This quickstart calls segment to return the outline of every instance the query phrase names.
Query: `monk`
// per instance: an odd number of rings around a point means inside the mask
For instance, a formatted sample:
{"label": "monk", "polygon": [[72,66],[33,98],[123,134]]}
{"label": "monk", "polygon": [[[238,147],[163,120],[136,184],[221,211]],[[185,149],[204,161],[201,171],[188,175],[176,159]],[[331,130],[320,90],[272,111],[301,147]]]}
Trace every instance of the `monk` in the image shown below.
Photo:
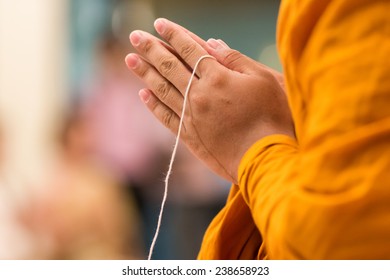
{"label": "monk", "polygon": [[139,54],[131,53],[126,58],[127,67],[143,80],[149,87],[139,92],[140,97],[153,114],[173,133],[177,133],[185,89],[193,69],[200,57],[209,54],[215,58],[203,59],[200,63],[189,95],[181,138],[190,150],[215,172],[233,183],[225,208],[214,219],[206,233],[198,257],[200,259],[390,259],[390,16],[390,1],[381,0],[302,0],[284,0],[281,4],[278,22],[278,49],[283,65],[283,75],[228,47],[222,40],[211,39],[206,42],[186,29],[166,19],[156,19],[155,29],[166,43],[148,33],[139,30],[131,32],[130,41]]}

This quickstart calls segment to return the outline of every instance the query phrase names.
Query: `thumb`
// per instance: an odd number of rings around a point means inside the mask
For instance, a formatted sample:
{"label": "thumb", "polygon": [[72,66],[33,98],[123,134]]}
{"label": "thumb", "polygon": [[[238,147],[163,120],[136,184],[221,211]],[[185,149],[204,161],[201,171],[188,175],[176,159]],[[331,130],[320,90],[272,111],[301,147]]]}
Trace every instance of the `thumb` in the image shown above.
{"label": "thumb", "polygon": [[244,55],[238,51],[230,48],[225,42],[219,39],[218,40],[214,39],[210,39],[206,42],[210,48],[208,50],[209,53],[216,58],[219,63],[231,70],[243,73],[248,72],[254,67],[254,61],[250,58]]}

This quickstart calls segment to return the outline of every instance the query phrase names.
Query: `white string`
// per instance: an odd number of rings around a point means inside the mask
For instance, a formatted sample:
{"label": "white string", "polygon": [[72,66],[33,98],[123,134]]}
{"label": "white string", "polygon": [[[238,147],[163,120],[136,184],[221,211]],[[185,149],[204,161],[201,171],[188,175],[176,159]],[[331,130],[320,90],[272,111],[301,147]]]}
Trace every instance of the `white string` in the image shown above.
{"label": "white string", "polygon": [[172,172],[173,164],[174,163],[177,150],[179,144],[180,138],[186,107],[187,99],[193,79],[196,73],[197,68],[199,64],[203,59],[208,58],[215,58],[210,55],[202,55],[198,60],[195,65],[191,76],[187,85],[184,97],[180,120],[177,134],[170,161],[169,167],[165,179],[165,188],[163,198],[159,215],[158,220],[156,231],[149,251],[148,260],[152,260],[151,259],[153,252],[158,236],[160,230],[163,213],[164,207],[167,199],[168,191],[168,185],[170,176]]}

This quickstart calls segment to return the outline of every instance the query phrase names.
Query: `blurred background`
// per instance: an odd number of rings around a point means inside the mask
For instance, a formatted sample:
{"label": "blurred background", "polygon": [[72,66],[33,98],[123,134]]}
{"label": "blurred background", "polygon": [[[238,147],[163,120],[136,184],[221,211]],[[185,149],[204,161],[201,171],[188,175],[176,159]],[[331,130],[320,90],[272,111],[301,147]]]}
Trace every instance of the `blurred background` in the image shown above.
{"label": "blurred background", "polygon": [[[163,192],[165,174],[175,137],[157,123],[138,99],[138,92],[144,85],[125,68],[124,56],[132,50],[128,40],[129,33],[136,28],[153,33],[153,21],[159,17],[165,17],[186,27],[205,39],[212,38],[222,39],[232,47],[265,64],[280,70],[275,44],[275,31],[279,1],[267,0],[194,0],[0,0],[0,259],[145,259],[155,230]],[[184,148],[180,146],[173,172],[161,230],[153,259],[195,259],[204,233],[211,220],[222,207],[230,187],[229,183],[211,173]]]}

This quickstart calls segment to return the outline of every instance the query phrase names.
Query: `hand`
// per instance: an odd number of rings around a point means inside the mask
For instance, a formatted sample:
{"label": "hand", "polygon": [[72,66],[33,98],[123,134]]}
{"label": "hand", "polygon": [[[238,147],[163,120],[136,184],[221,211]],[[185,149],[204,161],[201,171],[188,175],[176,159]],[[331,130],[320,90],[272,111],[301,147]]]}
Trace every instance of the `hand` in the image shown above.
{"label": "hand", "polygon": [[195,64],[200,57],[207,54],[211,54],[217,59],[205,59],[201,61],[197,69],[188,98],[181,139],[195,155],[218,174],[237,184],[237,172],[240,161],[246,151],[258,140],[268,135],[277,134],[286,134],[294,137],[294,127],[284,91],[280,83],[280,78],[270,69],[231,49],[221,41],[215,40],[204,41],[195,35],[176,24],[165,19],[158,19],[155,23],[155,28],[162,38],[166,40],[168,44],[145,32],[139,31],[131,32],[130,41],[139,54],[129,54],[126,58],[127,67],[145,82],[149,88],[140,91],[140,97],[156,117],[176,135],[179,126],[181,109],[183,105],[183,95]]}

